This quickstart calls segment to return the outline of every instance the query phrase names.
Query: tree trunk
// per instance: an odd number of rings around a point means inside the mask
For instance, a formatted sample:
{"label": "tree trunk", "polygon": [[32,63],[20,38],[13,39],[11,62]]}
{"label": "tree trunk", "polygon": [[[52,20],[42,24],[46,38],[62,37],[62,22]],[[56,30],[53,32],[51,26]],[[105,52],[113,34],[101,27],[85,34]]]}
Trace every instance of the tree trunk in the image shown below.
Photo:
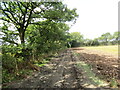
{"label": "tree trunk", "polygon": [[24,39],[25,33],[25,31],[21,31],[23,32],[19,32],[19,36],[20,38],[21,44],[24,44],[25,43]]}
{"label": "tree trunk", "polygon": [[26,52],[24,44],[25,44],[24,35],[25,37],[25,30],[21,29],[19,31],[19,35],[21,43],[22,44],[23,44],[22,52],[22,56],[24,61],[26,60],[25,55],[26,57]]}

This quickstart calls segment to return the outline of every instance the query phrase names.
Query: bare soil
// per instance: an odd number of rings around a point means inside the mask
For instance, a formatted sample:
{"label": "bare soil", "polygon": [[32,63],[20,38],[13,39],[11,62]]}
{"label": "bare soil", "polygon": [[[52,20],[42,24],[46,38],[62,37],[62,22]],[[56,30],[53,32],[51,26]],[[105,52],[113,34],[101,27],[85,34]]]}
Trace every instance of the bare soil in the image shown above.
{"label": "bare soil", "polygon": [[[7,87],[10,88],[75,88],[80,90],[84,90],[86,88],[101,88],[100,90],[104,90],[103,88],[110,88],[107,90],[111,90],[110,87],[111,86],[99,87],[98,86],[91,84],[91,83],[87,77],[84,77],[84,72],[82,68],[78,68],[76,65],[77,62],[82,61],[86,62],[87,63],[92,65],[93,67],[93,72],[96,73],[96,76],[104,75],[104,73],[106,77],[109,78],[108,80],[112,77],[118,79],[118,72],[117,74],[118,67],[114,65],[118,65],[117,59],[116,58],[112,59],[113,58],[107,58],[104,56],[100,56],[96,54],[91,54],[85,50],[78,48],[74,48],[72,49],[68,49],[64,51],[59,53],[59,55],[54,57],[49,63],[42,67],[40,67],[40,71],[34,72],[33,75],[29,76],[29,77],[19,81],[13,83],[8,85]],[[81,54],[77,55],[79,56],[75,56],[73,53],[73,50],[74,51]],[[86,82],[87,84],[89,81],[89,85],[85,86]],[[110,76],[107,76],[108,75]]]}
{"label": "bare soil", "polygon": [[79,56],[79,60],[83,61],[92,66],[93,71],[99,78],[103,79],[109,83],[113,78],[117,80],[119,88],[120,86],[120,66],[119,68],[120,62],[120,58],[119,60],[118,55],[115,55],[106,53],[99,51],[80,48],[75,48],[71,49],[73,50],[77,53],[79,53],[78,58]]}

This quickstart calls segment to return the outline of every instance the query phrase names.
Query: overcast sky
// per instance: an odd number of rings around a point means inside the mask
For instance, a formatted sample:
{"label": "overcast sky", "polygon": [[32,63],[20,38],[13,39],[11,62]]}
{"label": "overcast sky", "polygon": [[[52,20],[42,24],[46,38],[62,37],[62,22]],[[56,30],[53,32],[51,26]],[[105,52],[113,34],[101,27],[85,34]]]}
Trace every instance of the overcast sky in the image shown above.
{"label": "overcast sky", "polygon": [[85,38],[89,38],[92,39],[98,37],[102,34],[108,32],[112,33],[111,34],[116,31],[118,31],[118,3],[120,0],[64,0],[64,3],[70,8],[77,8],[77,13],[79,14],[79,18],[78,18],[76,23],[70,30],[70,32],[81,32],[81,34],[83,34]]}

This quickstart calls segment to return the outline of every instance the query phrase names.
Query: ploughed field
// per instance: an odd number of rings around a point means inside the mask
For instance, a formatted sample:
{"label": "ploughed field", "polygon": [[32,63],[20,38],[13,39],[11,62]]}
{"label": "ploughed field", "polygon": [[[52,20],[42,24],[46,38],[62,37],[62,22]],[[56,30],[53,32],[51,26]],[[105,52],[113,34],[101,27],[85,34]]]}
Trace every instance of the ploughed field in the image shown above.
{"label": "ploughed field", "polygon": [[120,66],[119,53],[118,47],[117,45],[115,46],[104,46],[88,47],[81,47],[71,49],[73,50],[77,53],[78,53],[77,57],[78,56],[80,61],[84,61],[85,63],[90,65],[91,66],[93,70],[92,70],[96,75],[97,76],[101,79],[106,81],[111,84],[111,82],[112,82],[118,86],[120,86],[120,69],[119,64]]}

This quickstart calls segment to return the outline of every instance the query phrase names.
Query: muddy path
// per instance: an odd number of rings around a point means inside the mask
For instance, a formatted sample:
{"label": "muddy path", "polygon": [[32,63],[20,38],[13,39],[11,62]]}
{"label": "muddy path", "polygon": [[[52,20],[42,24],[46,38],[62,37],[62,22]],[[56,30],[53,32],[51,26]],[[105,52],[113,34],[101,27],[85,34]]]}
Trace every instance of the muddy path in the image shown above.
{"label": "muddy path", "polygon": [[35,74],[28,78],[17,83],[12,83],[14,84],[9,85],[9,87],[14,88],[82,88],[82,86],[78,83],[77,74],[75,67],[74,58],[72,55],[72,51],[71,50],[67,50],[63,52],[59,54],[60,55],[51,60],[51,62],[50,62],[44,66],[40,68],[40,71],[35,73]]}
{"label": "muddy path", "polygon": [[[18,82],[13,83],[7,86],[9,88],[75,88],[80,90],[84,90],[86,88],[101,88],[101,90],[103,90],[103,88],[110,88],[110,87],[107,82],[105,82],[101,85],[96,83],[93,79],[97,77],[92,71],[92,70],[88,68],[88,65],[83,62],[85,60],[83,59],[82,59],[75,54],[73,49],[69,49],[62,52],[57,56],[52,59],[49,63],[42,67],[41,67],[39,72],[36,72],[31,76]],[[92,73],[90,74],[95,77],[92,78],[87,74]]]}

